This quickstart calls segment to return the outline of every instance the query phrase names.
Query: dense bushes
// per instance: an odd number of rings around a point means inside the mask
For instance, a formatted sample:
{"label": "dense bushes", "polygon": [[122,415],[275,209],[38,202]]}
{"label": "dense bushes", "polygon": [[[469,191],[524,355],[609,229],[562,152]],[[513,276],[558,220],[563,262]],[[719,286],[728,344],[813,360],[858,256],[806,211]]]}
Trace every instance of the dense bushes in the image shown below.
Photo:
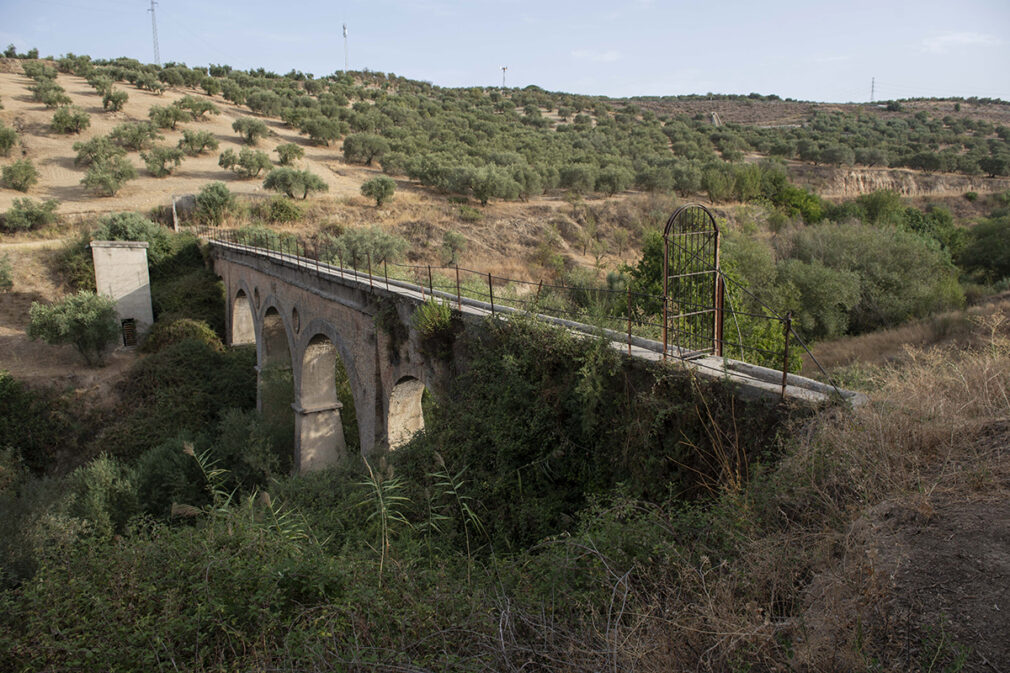
{"label": "dense bushes", "polygon": [[74,346],[89,365],[96,366],[103,364],[104,354],[108,347],[118,338],[120,327],[115,308],[115,302],[106,296],[98,295],[86,290],[81,290],[75,295],[70,295],[61,300],[48,305],[33,302],[30,309],[30,322],[26,333],[32,340],[40,339],[52,345],[70,344]]}
{"label": "dense bushes", "polygon": [[56,212],[59,204],[57,200],[51,199],[39,203],[32,201],[29,197],[15,199],[10,209],[0,217],[0,228],[8,232],[28,231],[38,229],[55,223],[58,219]]}

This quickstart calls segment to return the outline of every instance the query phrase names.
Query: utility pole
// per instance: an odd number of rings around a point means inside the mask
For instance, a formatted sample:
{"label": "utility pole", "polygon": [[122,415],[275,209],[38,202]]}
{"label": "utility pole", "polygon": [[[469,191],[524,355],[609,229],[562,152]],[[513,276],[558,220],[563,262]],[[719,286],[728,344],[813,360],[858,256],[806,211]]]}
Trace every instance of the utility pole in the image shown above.
{"label": "utility pole", "polygon": [[506,77],[507,66],[503,66],[501,67],[502,73],[502,90],[504,90],[506,86],[506,81],[505,77]]}
{"label": "utility pole", "polygon": [[870,102],[872,103],[874,102],[875,94],[875,77],[871,77],[871,93]]}
{"label": "utility pole", "polygon": [[344,53],[345,59],[344,70],[345,75],[349,69],[349,62],[348,39],[348,32],[347,25],[345,22],[343,25]]}
{"label": "utility pole", "polygon": [[149,12],[151,13],[153,42],[154,57],[155,65],[161,66],[156,22],[155,9],[156,4],[155,0],[151,0]]}

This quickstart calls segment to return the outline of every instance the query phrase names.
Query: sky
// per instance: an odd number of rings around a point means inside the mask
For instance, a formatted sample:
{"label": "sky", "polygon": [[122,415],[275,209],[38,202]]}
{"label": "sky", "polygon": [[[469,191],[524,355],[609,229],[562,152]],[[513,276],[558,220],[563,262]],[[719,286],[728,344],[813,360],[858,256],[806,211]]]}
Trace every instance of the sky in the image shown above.
{"label": "sky", "polygon": [[[227,64],[240,69],[263,68],[283,74],[293,69],[322,76],[344,69],[343,23],[348,25],[348,61],[351,69],[389,72],[442,86],[500,86],[504,67],[507,87],[536,85],[548,90],[615,97],[717,93],[758,93],[825,102],[860,102],[878,100],[914,97],[973,96],[1010,99],[1010,0],[710,0],[706,1],[622,0],[287,0],[161,0],[155,7],[161,62],[183,62],[188,65]],[[21,51],[36,46],[42,55],[87,54],[97,58],[130,57],[154,63],[150,0],[0,0],[0,48],[12,42]]]}

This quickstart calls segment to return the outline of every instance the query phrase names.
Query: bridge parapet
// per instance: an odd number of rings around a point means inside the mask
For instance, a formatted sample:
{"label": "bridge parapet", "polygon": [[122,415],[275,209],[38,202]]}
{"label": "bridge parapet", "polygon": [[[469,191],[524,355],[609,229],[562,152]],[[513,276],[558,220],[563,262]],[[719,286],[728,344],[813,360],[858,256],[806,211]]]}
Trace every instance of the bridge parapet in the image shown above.
{"label": "bridge parapet", "polygon": [[723,357],[705,356],[626,332],[495,303],[491,285],[488,302],[419,284],[332,265],[307,255],[263,248],[218,233],[209,240],[217,274],[224,280],[228,296],[228,339],[231,344],[255,343],[260,379],[259,407],[276,404],[264,389],[269,372],[280,368],[290,372],[291,400],[289,406],[294,413],[296,465],[303,471],[331,465],[338,460],[347,443],[340,425],[342,407],[333,383],[337,362],[345,369],[357,419],[357,443],[364,452],[394,448],[424,425],[420,399],[426,389],[437,397],[444,389],[453,369],[452,354],[435,358],[412,327],[412,315],[419,305],[434,298],[450,304],[463,319],[476,320],[492,315],[504,319],[523,313],[572,332],[606,338],[614,348],[635,359],[681,366],[699,377],[722,379],[735,385],[741,396],[752,398],[789,398],[817,404],[836,397],[857,405],[866,400],[863,396],[793,374]]}

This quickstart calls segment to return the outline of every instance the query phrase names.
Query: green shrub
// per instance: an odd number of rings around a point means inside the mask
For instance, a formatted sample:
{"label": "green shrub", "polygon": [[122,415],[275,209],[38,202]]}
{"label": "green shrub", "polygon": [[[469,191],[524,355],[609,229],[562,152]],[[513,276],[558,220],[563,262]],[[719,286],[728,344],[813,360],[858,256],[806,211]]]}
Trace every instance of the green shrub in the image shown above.
{"label": "green shrub", "polygon": [[5,253],[0,256],[0,293],[7,292],[13,288],[13,268],[9,256]]}
{"label": "green shrub", "polygon": [[18,139],[18,135],[14,129],[5,127],[1,121],[0,124],[0,156],[6,157],[9,156],[12,150],[17,143]]}
{"label": "green shrub", "polygon": [[90,126],[90,116],[83,110],[77,107],[71,106],[58,108],[52,119],[51,127],[56,133],[73,134],[78,134]]}
{"label": "green shrub", "polygon": [[305,153],[302,147],[294,143],[287,143],[276,146],[275,150],[279,157],[279,164],[282,166],[289,166],[293,165],[295,161],[303,158]]}
{"label": "green shrub", "polygon": [[16,191],[26,192],[34,185],[38,182],[39,174],[37,170],[29,159],[22,159],[16,161],[9,165],[3,167],[0,175],[5,186]]}
{"label": "green shrub", "polygon": [[96,162],[90,166],[81,182],[86,189],[102,196],[110,197],[116,195],[127,181],[136,178],[136,169],[124,156],[114,156],[104,161]]}
{"label": "green shrub", "polygon": [[70,344],[74,346],[89,365],[96,366],[103,364],[104,353],[108,347],[119,338],[120,325],[113,300],[87,291],[81,291],[49,305],[33,302],[29,310],[30,321],[26,334],[33,340],[40,339],[52,345]]}
{"label": "green shrub", "polygon": [[181,318],[169,321],[160,320],[155,323],[147,335],[141,348],[143,352],[154,353],[186,339],[194,339],[201,342],[218,351],[223,351],[224,347],[216,332],[206,323],[188,318]]}
{"label": "green shrub", "polygon": [[362,195],[368,198],[375,200],[377,208],[392,199],[396,185],[395,181],[386,176],[379,176],[363,182],[360,189]]}
{"label": "green shrub", "polygon": [[195,443],[185,432],[171,438],[144,452],[136,462],[136,481],[139,507],[147,514],[162,519],[168,519],[171,514],[173,504],[201,507],[209,503],[209,497],[205,487],[205,481],[196,462],[186,452],[187,448],[203,448],[202,444]]}
{"label": "green shrub", "polygon": [[164,261],[173,249],[172,233],[164,227],[135,212],[122,212],[108,215],[99,219],[99,225],[92,234],[92,240],[129,241],[143,241],[148,243],[147,258],[150,266],[155,267]]}
{"label": "green shrub", "polygon": [[219,226],[227,215],[235,210],[237,205],[235,197],[223,182],[213,182],[202,187],[195,199],[197,216],[205,223],[215,226]]}
{"label": "green shrub", "polygon": [[114,144],[108,136],[96,136],[89,140],[74,143],[73,150],[77,153],[74,162],[75,167],[87,166],[108,161],[114,157],[125,155],[125,150],[118,145]]}
{"label": "green shrub", "polygon": [[187,111],[192,119],[197,122],[204,121],[207,114],[216,115],[220,115],[220,109],[209,101],[191,96],[192,95],[186,95],[172,104],[176,107]]}
{"label": "green shrub", "polygon": [[303,207],[292,200],[278,196],[272,198],[265,202],[258,205],[257,210],[263,218],[273,222],[282,223],[298,221],[303,215]]}
{"label": "green shrub", "polygon": [[94,444],[111,454],[127,460],[134,460],[151,449],[177,438],[180,434],[198,441],[203,436],[211,434],[223,411],[231,408],[247,410],[256,408],[256,392],[255,349],[244,347],[218,351],[215,347],[194,339],[184,339],[138,361],[132,368],[122,384],[122,406],[112,422],[103,427]]}
{"label": "green shrub", "polygon": [[971,229],[970,241],[959,255],[959,263],[964,269],[977,278],[991,282],[1010,277],[1010,215],[984,220]]}
{"label": "green shrub", "polygon": [[321,255],[332,263],[339,263],[359,265],[363,264],[369,255],[374,266],[386,261],[394,261],[406,252],[409,246],[406,240],[394,234],[390,234],[377,227],[350,229],[335,237],[329,235],[324,238],[325,248]]}
{"label": "green shrub", "polygon": [[59,203],[56,199],[50,199],[40,203],[32,201],[29,197],[15,199],[11,208],[2,216],[2,228],[6,231],[11,232],[35,230],[54,223],[59,219],[56,213]]}
{"label": "green shrub", "polygon": [[69,502],[68,514],[88,523],[87,536],[92,544],[108,541],[116,534],[125,534],[128,520],[138,511],[137,493],[133,471],[115,459],[103,454],[73,472],[67,479]]}
{"label": "green shrub", "polygon": [[222,168],[231,169],[244,178],[252,178],[257,176],[264,170],[269,170],[272,165],[268,155],[261,151],[244,148],[237,154],[229,148],[220,154],[218,163]]}
{"label": "green shrub", "polygon": [[973,191],[968,191],[963,195],[966,200],[970,202],[975,202],[978,198],[978,193]]}
{"label": "green shrub", "polygon": [[206,151],[215,151],[219,148],[219,143],[212,133],[205,131],[199,131],[183,130],[183,137],[178,144],[178,148],[184,151],[187,155],[194,156],[200,155]]}
{"label": "green shrub", "polygon": [[[306,199],[309,193],[324,191],[328,191],[328,185],[318,176],[306,170],[298,170],[288,167],[282,167],[271,170],[266,177],[263,184],[264,188],[274,191],[282,192],[292,199],[300,193],[302,199]],[[385,180],[389,178],[376,178]]]}
{"label": "green shrub", "polygon": [[112,141],[131,151],[138,151],[151,147],[155,141],[164,139],[151,122],[129,122],[118,125],[110,132],[109,136]]}
{"label": "green shrub", "polygon": [[178,123],[191,120],[192,116],[190,112],[174,105],[164,106],[156,106],[149,108],[149,116],[153,125],[159,128],[175,130]]}
{"label": "green shrub", "polygon": [[177,148],[163,147],[154,147],[150,151],[141,153],[141,157],[144,161],[149,172],[155,177],[165,177],[172,173],[181,163],[184,155],[182,150]]}
{"label": "green shrub", "polygon": [[423,338],[431,338],[440,336],[450,329],[452,316],[451,308],[448,303],[434,299],[429,299],[415,309],[412,319],[415,327]]}
{"label": "green shrub", "polygon": [[210,326],[220,335],[224,335],[224,291],[221,282],[212,271],[203,267],[202,262],[199,267],[176,273],[158,273],[156,278],[152,276],[152,302],[156,318],[162,320],[186,317],[203,322]]}
{"label": "green shrub", "polygon": [[116,112],[121,111],[128,99],[128,95],[125,91],[119,90],[111,90],[104,93],[102,99],[103,109],[110,112]]}
{"label": "green shrub", "polygon": [[259,139],[268,136],[270,133],[269,129],[262,120],[245,117],[235,121],[232,125],[233,130],[241,136],[244,143],[250,145],[255,145]]}

